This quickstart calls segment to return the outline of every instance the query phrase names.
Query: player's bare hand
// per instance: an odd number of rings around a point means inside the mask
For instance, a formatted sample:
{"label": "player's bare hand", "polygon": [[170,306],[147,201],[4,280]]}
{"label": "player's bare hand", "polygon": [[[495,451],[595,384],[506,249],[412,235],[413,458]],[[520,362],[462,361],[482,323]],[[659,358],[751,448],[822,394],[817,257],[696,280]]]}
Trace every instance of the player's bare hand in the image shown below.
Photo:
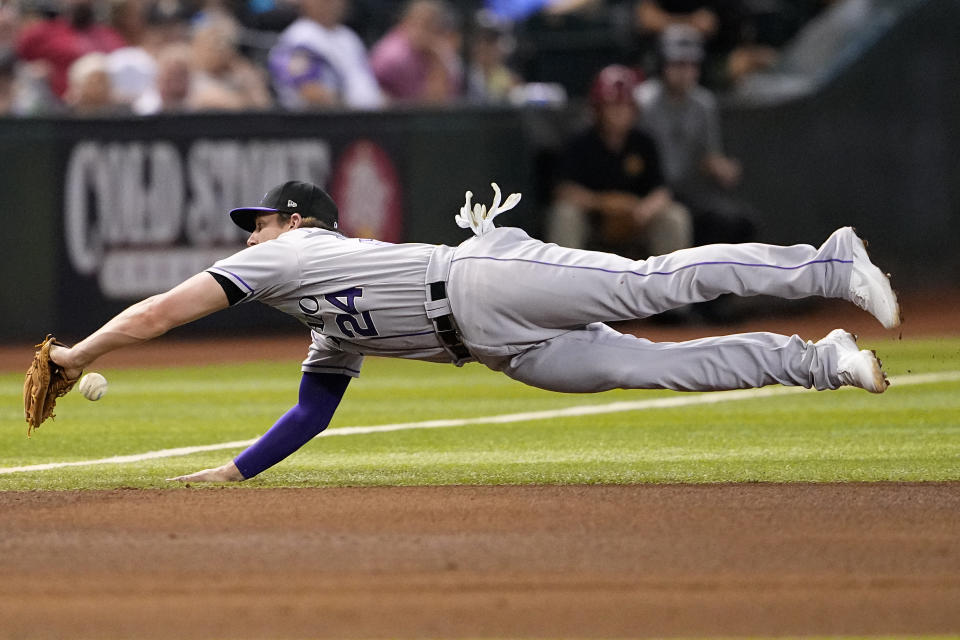
{"label": "player's bare hand", "polygon": [[50,359],[56,364],[64,369],[64,375],[69,379],[75,379],[82,373],[83,367],[78,365],[71,348],[57,345],[53,345],[50,350]]}
{"label": "player's bare hand", "polygon": [[245,479],[232,461],[220,467],[207,469],[193,473],[168,479],[169,481],[188,482],[239,482]]}

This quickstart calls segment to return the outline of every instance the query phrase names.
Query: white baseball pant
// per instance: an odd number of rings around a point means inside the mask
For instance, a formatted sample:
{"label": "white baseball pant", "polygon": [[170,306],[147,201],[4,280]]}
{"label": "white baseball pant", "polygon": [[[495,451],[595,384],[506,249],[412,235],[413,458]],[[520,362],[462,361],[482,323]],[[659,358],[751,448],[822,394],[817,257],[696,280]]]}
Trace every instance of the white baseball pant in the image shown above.
{"label": "white baseball pant", "polygon": [[833,233],[819,249],[809,245],[778,246],[758,243],[705,245],[637,261],[610,254],[566,248],[532,239],[520,229],[504,227],[464,242],[454,251],[448,281],[448,296],[464,342],[481,363],[535,387],[564,392],[593,392],[619,388],[653,388],[700,391],[759,387],[776,383],[828,389],[839,387],[835,347],[819,347],[798,337],[761,332],[707,338],[677,343],[659,343],[619,333],[602,322],[643,318],[688,304],[711,300],[725,293],[747,296],[764,294],[789,299],[817,296],[849,299],[854,233],[848,226]]}

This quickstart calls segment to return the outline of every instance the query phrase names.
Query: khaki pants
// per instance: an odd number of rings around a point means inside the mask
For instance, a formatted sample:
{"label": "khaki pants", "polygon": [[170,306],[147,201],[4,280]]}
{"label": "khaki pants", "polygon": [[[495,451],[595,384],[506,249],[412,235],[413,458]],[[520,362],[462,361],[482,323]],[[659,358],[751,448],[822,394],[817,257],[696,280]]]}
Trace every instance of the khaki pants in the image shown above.
{"label": "khaki pants", "polygon": [[[679,203],[672,202],[656,214],[644,228],[634,233],[632,237],[619,238],[609,244],[610,249],[615,250],[617,246],[629,247],[642,247],[641,253],[648,255],[663,255],[676,250],[692,246],[693,238],[693,228],[691,215],[688,209]],[[592,235],[588,212],[566,201],[557,201],[548,213],[546,240],[565,247],[576,248],[586,248]]]}

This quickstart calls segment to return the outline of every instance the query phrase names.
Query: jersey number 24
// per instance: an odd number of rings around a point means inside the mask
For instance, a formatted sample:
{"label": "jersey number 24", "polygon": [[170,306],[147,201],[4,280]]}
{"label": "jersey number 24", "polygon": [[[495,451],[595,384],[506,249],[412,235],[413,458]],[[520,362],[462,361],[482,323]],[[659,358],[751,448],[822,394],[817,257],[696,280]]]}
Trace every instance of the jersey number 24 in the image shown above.
{"label": "jersey number 24", "polygon": [[377,336],[378,332],[369,311],[359,312],[356,307],[355,299],[363,296],[363,289],[359,287],[353,287],[341,291],[324,295],[325,300],[346,313],[336,315],[336,324],[344,335],[351,338],[357,335],[365,337]]}

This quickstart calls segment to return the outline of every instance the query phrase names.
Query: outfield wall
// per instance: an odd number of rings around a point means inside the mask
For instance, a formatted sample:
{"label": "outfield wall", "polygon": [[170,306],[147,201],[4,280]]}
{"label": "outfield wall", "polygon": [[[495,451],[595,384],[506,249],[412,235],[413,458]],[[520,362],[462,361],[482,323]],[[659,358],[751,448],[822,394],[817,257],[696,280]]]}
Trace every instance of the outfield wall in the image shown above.
{"label": "outfield wall", "polygon": [[[0,338],[29,339],[50,330],[66,336],[84,335],[131,302],[164,290],[244,246],[245,234],[225,215],[229,208],[257,203],[270,186],[290,178],[325,184],[340,205],[342,226],[347,233],[393,241],[409,240],[454,244],[468,237],[453,221],[467,188],[486,201],[493,197],[489,182],[496,179],[505,189],[530,191],[530,156],[521,112],[506,109],[456,110],[299,116],[272,114],[240,115],[205,115],[118,120],[0,120],[0,207],[8,231],[1,263],[5,279],[16,284],[0,291],[4,312],[0,321]],[[201,326],[234,328],[283,325],[284,317],[259,305],[210,318]],[[511,214],[513,223],[535,228],[536,202]]]}

